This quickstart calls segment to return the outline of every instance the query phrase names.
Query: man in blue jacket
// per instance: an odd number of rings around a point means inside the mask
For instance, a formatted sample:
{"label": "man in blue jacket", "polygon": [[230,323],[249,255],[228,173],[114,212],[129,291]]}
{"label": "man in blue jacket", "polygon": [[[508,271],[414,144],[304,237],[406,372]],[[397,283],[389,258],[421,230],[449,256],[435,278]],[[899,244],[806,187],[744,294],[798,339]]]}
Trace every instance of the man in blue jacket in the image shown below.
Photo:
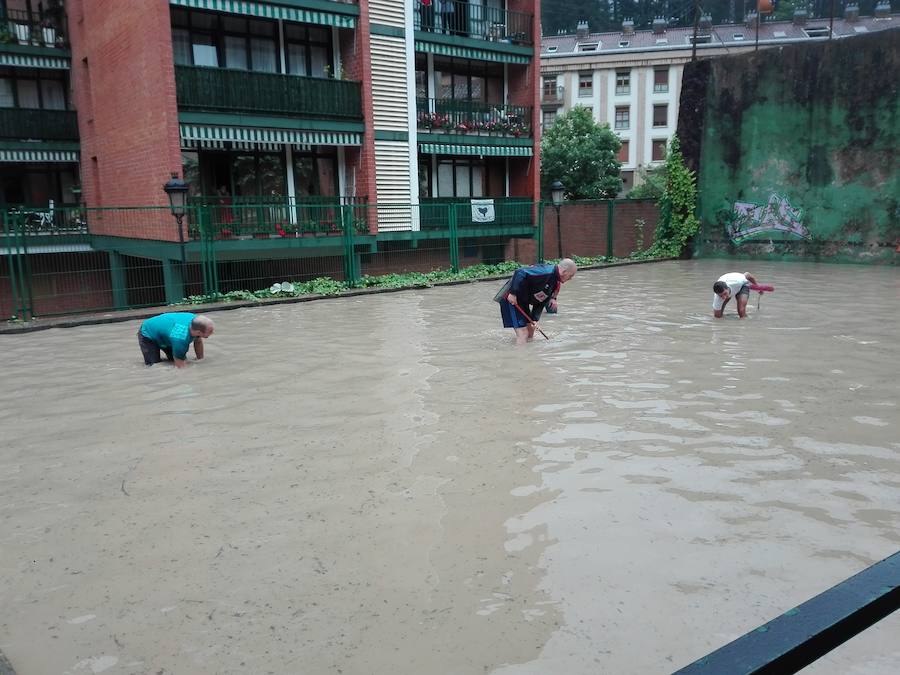
{"label": "man in blue jacket", "polygon": [[542,265],[520,268],[495,296],[500,305],[503,327],[515,328],[516,344],[522,344],[533,339],[537,326],[537,322],[545,308],[555,305],[561,285],[574,277],[577,270],[575,262],[568,258],[564,258],[556,265]]}
{"label": "man in blue jacket", "polygon": [[160,350],[164,352],[169,361],[173,361],[176,367],[182,368],[187,365],[187,352],[192,344],[198,361],[204,357],[203,339],[210,337],[214,331],[214,323],[207,317],[184,312],[173,312],[159,315],[148,319],[143,322],[137,334],[140,348],[146,365],[150,366],[161,361]]}

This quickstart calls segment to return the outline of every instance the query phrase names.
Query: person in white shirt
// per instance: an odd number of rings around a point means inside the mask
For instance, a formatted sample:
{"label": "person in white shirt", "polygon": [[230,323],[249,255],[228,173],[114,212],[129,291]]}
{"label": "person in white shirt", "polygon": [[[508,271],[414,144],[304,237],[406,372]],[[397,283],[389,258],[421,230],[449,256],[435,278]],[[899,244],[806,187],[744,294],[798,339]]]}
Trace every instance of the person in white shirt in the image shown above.
{"label": "person in white shirt", "polygon": [[712,307],[714,318],[722,318],[725,306],[733,296],[736,296],[737,311],[740,318],[746,318],[746,308],[750,293],[750,284],[756,284],[757,282],[754,276],[748,272],[742,273],[733,272],[722,275],[713,285],[714,295]]}

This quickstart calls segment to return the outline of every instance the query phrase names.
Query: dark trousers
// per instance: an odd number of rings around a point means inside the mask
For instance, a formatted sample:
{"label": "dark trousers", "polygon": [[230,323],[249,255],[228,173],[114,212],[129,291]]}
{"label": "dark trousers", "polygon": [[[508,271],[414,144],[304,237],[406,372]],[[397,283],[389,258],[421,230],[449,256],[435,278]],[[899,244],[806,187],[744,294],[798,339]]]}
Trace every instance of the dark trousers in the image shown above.
{"label": "dark trousers", "polygon": [[145,365],[149,366],[161,362],[160,349],[164,352],[169,361],[173,360],[172,348],[162,348],[154,341],[144,336],[138,331],[137,335],[140,348],[145,361]]}

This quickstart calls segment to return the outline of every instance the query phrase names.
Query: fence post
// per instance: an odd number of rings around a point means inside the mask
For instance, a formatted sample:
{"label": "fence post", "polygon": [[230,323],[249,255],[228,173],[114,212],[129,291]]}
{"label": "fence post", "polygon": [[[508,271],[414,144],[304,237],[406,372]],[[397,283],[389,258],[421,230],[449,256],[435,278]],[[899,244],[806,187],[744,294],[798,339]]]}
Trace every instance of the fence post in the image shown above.
{"label": "fence post", "polygon": [[614,222],[615,200],[609,199],[607,207],[608,211],[607,216],[607,224],[606,243],[607,253],[606,257],[610,258],[614,257],[613,251],[614,241]]}
{"label": "fence post", "polygon": [[14,240],[10,234],[9,219],[11,215],[8,210],[3,210],[3,223],[4,239],[6,243],[7,251],[7,261],[9,273],[13,318],[19,318],[19,312],[21,308],[17,279],[15,257],[13,251]]}
{"label": "fence post", "polygon": [[29,269],[27,257],[27,240],[25,229],[27,216],[20,212],[12,215],[12,239],[8,239],[8,249],[10,253],[15,247],[15,255],[11,254],[10,263],[11,282],[19,288],[14,298],[16,314],[16,318],[25,321],[31,320],[33,315],[33,308]]}
{"label": "fence post", "polygon": [[537,214],[538,218],[536,237],[537,241],[537,263],[543,264],[544,260],[544,219],[545,203],[539,200],[536,204],[538,212]]}
{"label": "fence post", "polygon": [[449,217],[448,221],[449,231],[450,257],[451,269],[454,273],[459,271],[459,246],[457,222],[457,211],[456,204],[452,203],[448,205],[449,213]]}
{"label": "fence post", "polygon": [[344,247],[344,273],[345,279],[349,286],[353,287],[357,286],[360,280],[360,276],[356,261],[352,211],[351,207],[344,205],[339,206],[341,217]]}
{"label": "fence post", "polygon": [[109,251],[107,255],[109,260],[113,305],[116,310],[128,308],[128,285],[123,257],[118,251]]}
{"label": "fence post", "polygon": [[215,241],[211,227],[213,206],[206,204],[197,207],[195,214],[200,234],[200,246],[201,268],[203,280],[203,293],[207,296],[219,297],[219,295]]}

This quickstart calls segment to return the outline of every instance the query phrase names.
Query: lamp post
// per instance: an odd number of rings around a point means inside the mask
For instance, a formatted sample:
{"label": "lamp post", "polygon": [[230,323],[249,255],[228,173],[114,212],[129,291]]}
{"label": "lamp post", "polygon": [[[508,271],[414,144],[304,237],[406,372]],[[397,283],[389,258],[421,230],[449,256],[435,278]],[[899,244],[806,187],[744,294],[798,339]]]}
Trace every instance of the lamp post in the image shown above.
{"label": "lamp post", "polygon": [[186,205],[189,188],[188,184],[182,180],[178,178],[177,173],[172,172],[170,180],[162,187],[168,196],[172,214],[175,218],[178,225],[179,235],[179,239],[181,246],[182,265],[185,265],[184,235],[182,221],[186,211]]}
{"label": "lamp post", "polygon": [[563,255],[563,251],[561,235],[560,208],[564,198],[564,193],[565,189],[563,183],[557,179],[552,182],[550,186],[551,195],[551,199],[556,211],[557,223],[558,258],[562,259]]}

